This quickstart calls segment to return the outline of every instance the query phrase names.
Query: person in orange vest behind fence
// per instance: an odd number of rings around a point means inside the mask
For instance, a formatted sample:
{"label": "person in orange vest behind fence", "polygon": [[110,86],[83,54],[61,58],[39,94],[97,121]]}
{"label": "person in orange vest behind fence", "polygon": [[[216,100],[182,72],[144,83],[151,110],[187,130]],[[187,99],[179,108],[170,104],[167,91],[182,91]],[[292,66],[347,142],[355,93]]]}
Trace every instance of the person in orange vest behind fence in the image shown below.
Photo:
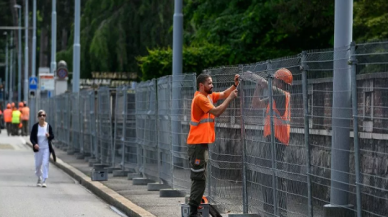
{"label": "person in orange vest behind fence", "polygon": [[[286,148],[289,144],[290,138],[290,128],[291,114],[290,107],[291,97],[289,91],[293,81],[292,73],[288,69],[282,68],[274,72],[273,87],[273,95],[272,99],[274,136],[275,140],[276,161],[275,166],[277,170],[282,170],[287,172],[286,162],[284,157]],[[266,174],[262,173],[260,181],[262,185],[263,201],[263,208],[266,213],[274,214],[274,203],[280,204],[278,208],[281,217],[287,216],[287,207],[286,180],[278,177],[277,194],[278,201],[274,201],[273,197],[272,180],[272,174]],[[258,79],[255,91],[252,100],[252,108],[266,108],[263,137],[264,135],[266,142],[264,145],[263,153],[265,160],[264,165],[260,165],[268,168],[272,168],[271,161],[271,129],[270,106],[268,97],[264,98],[261,98],[262,89],[268,89],[268,82],[264,79]]]}
{"label": "person in orange vest behind fence", "polygon": [[18,105],[18,109],[21,113],[22,112],[23,104],[24,106],[23,102],[19,102]]}
{"label": "person in orange vest behind fence", "polygon": [[23,107],[21,111],[22,113],[22,118],[21,116],[22,124],[22,136],[28,136],[28,125],[29,121],[30,111],[29,107],[28,107],[26,102],[23,102]]}
{"label": "person in orange vest behind fence", "polygon": [[15,107],[13,107],[12,116],[12,131],[13,131],[12,135],[18,135],[19,133],[19,126],[21,119],[21,112]]}
{"label": "person in orange vest behind fence", "polygon": [[10,105],[8,102],[7,107],[4,111],[3,117],[4,117],[5,126],[7,133],[8,137],[12,132],[12,114],[11,103]]}
{"label": "person in orange vest behind fence", "polygon": [[[3,113],[0,106],[0,121],[2,117],[3,115]],[[0,123],[0,134],[1,132],[2,125],[1,122]]]}
{"label": "person in orange vest behind fence", "polygon": [[[195,92],[191,107],[191,116],[190,129],[187,140],[188,148],[188,155],[191,168],[191,173],[190,177],[192,181],[189,204],[190,208],[190,217],[198,216],[198,209],[206,187],[206,166],[208,158],[208,144],[215,142],[215,117],[219,116],[224,112],[231,101],[237,97],[237,86],[239,82],[239,75],[235,75],[234,84],[223,92],[212,92],[213,87],[212,78],[208,75],[202,74],[197,77],[197,85],[198,91]],[[216,107],[214,105],[217,101],[225,99],[223,103]]]}

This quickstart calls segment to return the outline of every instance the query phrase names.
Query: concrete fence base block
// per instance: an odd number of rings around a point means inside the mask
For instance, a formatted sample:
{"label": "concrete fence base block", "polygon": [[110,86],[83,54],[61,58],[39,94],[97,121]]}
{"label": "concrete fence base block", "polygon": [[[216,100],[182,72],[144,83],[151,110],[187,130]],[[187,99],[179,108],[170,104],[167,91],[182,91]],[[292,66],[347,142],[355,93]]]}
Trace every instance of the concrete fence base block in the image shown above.
{"label": "concrete fence base block", "polygon": [[160,197],[182,197],[186,196],[186,192],[182,190],[170,189],[162,189],[158,192],[160,192]]}
{"label": "concrete fence base block", "polygon": [[113,173],[113,171],[123,170],[121,169],[123,168],[115,167],[108,167],[106,168],[108,172],[109,173]]}
{"label": "concrete fence base block", "polygon": [[145,178],[133,178],[132,181],[133,181],[133,185],[147,185],[148,183],[152,183],[155,181]]}
{"label": "concrete fence base block", "polygon": [[92,167],[96,164],[100,163],[97,161],[99,160],[94,159],[90,159],[89,162],[89,166]]}
{"label": "concrete fence base block", "polygon": [[228,217],[260,217],[260,215],[256,214],[228,214]]}
{"label": "concrete fence base block", "polygon": [[89,159],[92,157],[88,156],[85,156],[84,158],[85,162],[89,162]]}
{"label": "concrete fence base block", "polygon": [[128,173],[127,178],[129,180],[133,180],[134,178],[138,178],[142,177],[140,173]]}
{"label": "concrete fence base block", "polygon": [[95,169],[103,169],[108,167],[111,165],[98,163],[96,164],[94,164],[93,167]]}
{"label": "concrete fence base block", "polygon": [[76,154],[75,155],[76,159],[84,159],[85,156],[83,154],[79,153],[78,153]]}
{"label": "concrete fence base block", "polygon": [[76,153],[75,150],[69,149],[67,151],[68,156],[69,155],[74,155]]}
{"label": "concrete fence base block", "polygon": [[354,209],[354,206],[350,204],[349,205],[345,205],[339,206],[341,205],[336,205],[326,204],[328,205],[324,205],[324,217],[352,217],[356,216],[354,211],[351,209]]}
{"label": "concrete fence base block", "polygon": [[113,177],[126,177],[128,175],[129,171],[121,170],[116,170],[114,171],[113,172]]}
{"label": "concrete fence base block", "polygon": [[165,184],[153,183],[149,183],[147,186],[147,190],[150,191],[158,191],[163,189],[167,189],[171,187]]}

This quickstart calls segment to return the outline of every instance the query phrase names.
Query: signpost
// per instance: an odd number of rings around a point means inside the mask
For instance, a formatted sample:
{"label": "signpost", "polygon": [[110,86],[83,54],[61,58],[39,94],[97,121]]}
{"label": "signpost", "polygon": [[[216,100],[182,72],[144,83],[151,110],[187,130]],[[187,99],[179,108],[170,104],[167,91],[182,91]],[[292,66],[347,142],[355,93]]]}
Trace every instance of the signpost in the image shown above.
{"label": "signpost", "polygon": [[39,74],[39,80],[40,90],[43,91],[50,91],[55,90],[55,85],[54,74]]}
{"label": "signpost", "polygon": [[37,77],[30,77],[29,80],[29,90],[37,90],[38,85],[38,81]]}

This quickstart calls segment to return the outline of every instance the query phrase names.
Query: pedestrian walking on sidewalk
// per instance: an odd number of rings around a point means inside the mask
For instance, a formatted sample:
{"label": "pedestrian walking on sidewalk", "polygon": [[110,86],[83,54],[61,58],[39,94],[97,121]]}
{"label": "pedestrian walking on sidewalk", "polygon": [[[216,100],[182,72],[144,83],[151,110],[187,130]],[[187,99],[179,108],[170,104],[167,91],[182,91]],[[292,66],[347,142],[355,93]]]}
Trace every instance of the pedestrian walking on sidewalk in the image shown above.
{"label": "pedestrian walking on sidewalk", "polygon": [[[239,75],[235,75],[233,85],[224,91],[222,92],[212,92],[213,87],[212,78],[208,75],[202,74],[197,77],[197,85],[198,91],[195,92],[191,107],[191,118],[189,135],[187,139],[188,149],[188,155],[191,168],[191,173],[190,177],[192,181],[189,204],[190,206],[190,217],[194,217],[198,216],[198,208],[201,202],[206,186],[206,166],[208,158],[208,144],[215,142],[215,118],[221,115],[226,109],[231,101],[237,97],[237,87],[239,83]],[[225,99],[223,103],[216,107],[214,105],[217,101]]]}
{"label": "pedestrian walking on sidewalk", "polygon": [[46,113],[43,109],[38,112],[38,118],[39,122],[33,125],[30,136],[30,141],[33,146],[33,150],[35,153],[35,173],[38,178],[37,185],[39,187],[47,187],[46,182],[48,176],[49,166],[49,162],[50,152],[53,156],[54,161],[56,161],[55,153],[51,143],[54,138],[52,127],[45,121],[46,117]]}

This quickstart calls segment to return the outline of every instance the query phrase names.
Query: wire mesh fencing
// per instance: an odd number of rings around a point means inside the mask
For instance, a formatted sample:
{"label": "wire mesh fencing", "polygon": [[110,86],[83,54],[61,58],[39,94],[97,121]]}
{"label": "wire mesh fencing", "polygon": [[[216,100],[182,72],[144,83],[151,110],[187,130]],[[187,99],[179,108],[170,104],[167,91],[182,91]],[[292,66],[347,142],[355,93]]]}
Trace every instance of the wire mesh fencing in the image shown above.
{"label": "wire mesh fencing", "polygon": [[[298,55],[251,64],[207,69],[204,73],[211,75],[215,92],[223,92],[215,107],[223,103],[228,94],[222,91],[234,89],[234,75],[239,73],[238,97],[230,102],[227,108],[220,117],[216,118],[216,141],[209,145],[208,178],[206,194],[212,203],[217,204],[221,210],[233,213],[250,213],[262,216],[323,216],[328,204],[341,206],[345,211],[359,216],[388,217],[387,167],[388,163],[388,136],[385,127],[388,123],[388,97],[386,84],[388,80],[388,42],[372,42],[333,49],[307,51]],[[192,99],[197,88],[195,74],[185,74],[177,76],[167,76],[139,83],[134,90],[127,86],[121,87],[113,91],[106,87],[100,87],[96,93],[92,90],[82,91],[79,96],[69,93],[40,101],[40,106],[49,111],[60,142],[65,147],[78,149],[88,152],[102,163],[126,170],[140,172],[144,177],[165,183],[173,188],[189,192],[191,183],[186,141],[190,127]],[[76,128],[78,119],[80,128]]]}
{"label": "wire mesh fencing", "polygon": [[123,87],[117,87],[115,93],[115,99],[114,120],[114,140],[113,157],[114,167],[122,167],[123,163],[124,151],[124,130],[125,124],[124,126],[125,112],[125,93],[126,89]]}
{"label": "wire mesh fencing", "polygon": [[139,146],[139,157],[138,161],[140,164],[139,171],[147,178],[155,181],[159,181],[159,175],[158,173],[160,164],[159,153],[157,142],[157,123],[156,119],[157,117],[156,80],[155,79],[148,81],[139,83],[136,87],[136,131],[137,139]]}
{"label": "wire mesh fencing", "polygon": [[81,143],[80,152],[85,156],[90,156],[92,152],[91,145],[92,144],[91,139],[91,123],[90,123],[92,120],[90,116],[90,102],[89,98],[90,92],[89,90],[82,90],[79,95],[80,99],[79,103],[80,113],[80,145]]}
{"label": "wire mesh fencing", "polygon": [[191,73],[189,74],[178,75],[172,78],[172,91],[171,104],[172,106],[170,110],[171,118],[171,136],[173,173],[172,182],[173,188],[184,191],[189,194],[190,188],[191,183],[190,176],[190,167],[187,153],[188,149],[186,141],[190,129],[191,111],[191,105],[194,94],[196,90],[196,75]]}
{"label": "wire mesh fencing", "polygon": [[81,153],[81,144],[80,133],[81,129],[80,112],[80,102],[79,93],[73,93],[70,95],[71,111],[71,142],[70,144],[74,153]]}
{"label": "wire mesh fencing", "polygon": [[157,79],[157,91],[158,119],[157,117],[158,125],[157,136],[159,151],[160,159],[159,176],[164,184],[168,184],[172,188],[172,169],[172,157],[171,146],[172,148],[171,139],[171,114],[170,110],[171,108],[172,80],[172,76],[165,76]]}
{"label": "wire mesh fencing", "polygon": [[98,133],[98,140],[100,159],[100,163],[111,166],[113,165],[113,159],[112,155],[114,151],[113,148],[114,147],[113,142],[112,126],[111,97],[110,89],[107,87],[100,87],[98,90],[98,119],[99,121],[97,135]]}
{"label": "wire mesh fencing", "polygon": [[123,162],[123,166],[122,164],[123,169],[132,172],[138,172],[138,151],[139,149],[136,142],[137,137],[136,134],[136,116],[135,91],[129,87],[125,86],[123,90],[124,92],[124,102],[123,135],[123,143],[124,149]]}
{"label": "wire mesh fencing", "polygon": [[[388,216],[388,197],[387,185],[388,181],[387,176],[388,154],[387,145],[388,139],[387,135],[388,113],[388,90],[387,86],[388,76],[388,42],[373,42],[371,43],[359,44],[355,49],[354,56],[357,79],[357,100],[356,119],[359,139],[358,138],[359,170],[360,176],[358,181],[360,190],[360,210],[363,216]],[[352,164],[357,164],[357,162],[352,162]]]}

